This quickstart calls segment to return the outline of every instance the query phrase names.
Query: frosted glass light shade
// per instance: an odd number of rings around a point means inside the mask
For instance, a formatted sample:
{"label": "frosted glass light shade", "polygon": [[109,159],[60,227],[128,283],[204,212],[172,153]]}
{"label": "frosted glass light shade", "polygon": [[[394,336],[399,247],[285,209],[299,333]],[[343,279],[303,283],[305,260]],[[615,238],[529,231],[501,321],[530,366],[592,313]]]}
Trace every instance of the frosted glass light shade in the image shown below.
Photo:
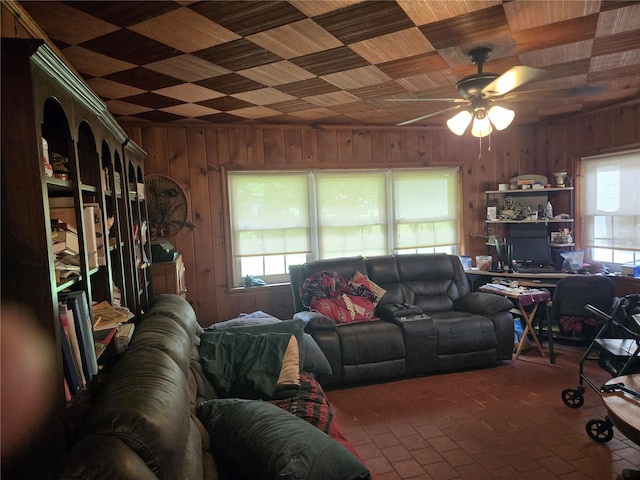
{"label": "frosted glass light shade", "polygon": [[459,136],[463,135],[471,121],[473,117],[470,111],[463,110],[452,117],[447,121],[447,125],[451,132]]}
{"label": "frosted glass light shade", "polygon": [[509,126],[513,120],[515,116],[515,112],[509,109],[499,106],[492,106],[488,111],[488,116],[490,120],[493,125],[498,130],[502,130]]}
{"label": "frosted glass light shade", "polygon": [[476,117],[473,122],[473,124],[471,132],[473,136],[478,137],[484,137],[490,134],[493,130],[489,119],[486,115],[485,117],[480,119]]}

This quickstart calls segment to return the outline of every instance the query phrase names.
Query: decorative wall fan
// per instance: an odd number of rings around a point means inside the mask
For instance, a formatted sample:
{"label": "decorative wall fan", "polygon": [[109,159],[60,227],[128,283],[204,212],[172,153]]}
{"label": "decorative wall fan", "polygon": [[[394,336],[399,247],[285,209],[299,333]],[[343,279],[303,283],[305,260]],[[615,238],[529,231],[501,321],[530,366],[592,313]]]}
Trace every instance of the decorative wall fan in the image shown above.
{"label": "decorative wall fan", "polygon": [[193,225],[187,222],[188,204],[184,190],[177,182],[169,177],[161,175],[147,175],[145,179],[145,190],[151,241],[163,241],[174,237],[186,226],[193,228]]}
{"label": "decorative wall fan", "polygon": [[[447,112],[465,108],[447,121],[447,125],[452,132],[462,136],[473,119],[473,124],[471,132],[475,137],[483,137],[489,135],[494,128],[501,130],[507,127],[513,120],[515,116],[515,112],[493,102],[499,101],[503,102],[516,101],[519,94],[512,91],[541,76],[547,70],[522,65],[514,66],[501,75],[483,72],[483,66],[488,60],[492,51],[489,47],[480,47],[469,51],[469,57],[472,63],[478,66],[478,72],[468,76],[457,82],[456,87],[462,98],[431,98],[391,99],[387,101],[408,102],[423,102],[428,101],[449,102],[458,104],[439,111],[424,115],[399,123],[399,127]],[[562,89],[554,93],[567,96],[593,94],[602,90],[598,87],[584,87],[572,89],[568,88]],[[531,90],[523,93],[529,94],[541,93],[546,96],[550,90]]]}

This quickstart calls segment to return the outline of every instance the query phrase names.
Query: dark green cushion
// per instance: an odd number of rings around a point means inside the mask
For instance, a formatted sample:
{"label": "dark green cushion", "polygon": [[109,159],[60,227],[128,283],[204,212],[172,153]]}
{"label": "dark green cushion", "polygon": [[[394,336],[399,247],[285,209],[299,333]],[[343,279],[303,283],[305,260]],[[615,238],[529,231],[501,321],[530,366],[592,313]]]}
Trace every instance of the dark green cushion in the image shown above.
{"label": "dark green cushion", "polygon": [[[254,335],[264,333],[287,333],[295,335],[299,348],[299,353],[300,371],[302,371],[305,359],[305,352],[303,335],[304,329],[304,323],[300,320],[285,320],[280,322],[247,326],[229,327],[220,331],[235,332],[242,332]],[[201,336],[202,338],[206,338],[206,336],[217,333],[215,331],[206,331]]]}
{"label": "dark green cushion", "polygon": [[218,396],[223,398],[234,397],[253,399],[271,399],[275,393],[285,351],[291,338],[292,333],[268,333],[254,334],[238,331],[225,330],[205,333],[201,336],[200,354],[204,372],[214,388]]}
{"label": "dark green cushion", "polygon": [[344,447],[319,429],[271,403],[253,400],[224,399],[209,401],[198,406],[197,413],[210,435],[212,452],[216,458],[220,456],[235,467],[239,473],[250,479],[269,480],[273,479],[302,480],[343,480],[370,479],[370,471]]}

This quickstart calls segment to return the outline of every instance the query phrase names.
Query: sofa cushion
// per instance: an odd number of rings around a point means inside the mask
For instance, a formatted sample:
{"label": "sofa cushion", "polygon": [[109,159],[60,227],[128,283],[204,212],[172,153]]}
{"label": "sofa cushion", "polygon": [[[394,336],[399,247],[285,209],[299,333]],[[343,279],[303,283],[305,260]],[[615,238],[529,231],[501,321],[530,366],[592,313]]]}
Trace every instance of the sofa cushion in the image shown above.
{"label": "sofa cushion", "polygon": [[299,418],[267,402],[235,399],[212,400],[199,406],[198,413],[210,434],[214,456],[219,455],[232,464],[241,474],[250,479],[268,480],[273,479],[301,480],[350,479],[370,479],[370,473],[350,452],[323,432]]}
{"label": "sofa cushion", "polygon": [[331,375],[332,373],[331,367],[325,355],[320,348],[317,343],[311,335],[307,333],[303,333],[305,355],[304,366],[303,370],[306,372],[314,373],[318,375]]}
{"label": "sofa cushion", "polygon": [[489,318],[479,315],[453,311],[432,313],[435,324],[437,335],[437,345],[438,355],[455,354],[461,354],[492,349],[496,348],[497,342],[494,324]]}
{"label": "sofa cushion", "polygon": [[283,333],[268,332],[256,334],[238,331],[231,329],[205,333],[201,336],[200,353],[205,374],[210,381],[219,397],[236,397],[254,399],[269,399],[274,396],[282,368],[285,353],[293,335],[289,332]]}

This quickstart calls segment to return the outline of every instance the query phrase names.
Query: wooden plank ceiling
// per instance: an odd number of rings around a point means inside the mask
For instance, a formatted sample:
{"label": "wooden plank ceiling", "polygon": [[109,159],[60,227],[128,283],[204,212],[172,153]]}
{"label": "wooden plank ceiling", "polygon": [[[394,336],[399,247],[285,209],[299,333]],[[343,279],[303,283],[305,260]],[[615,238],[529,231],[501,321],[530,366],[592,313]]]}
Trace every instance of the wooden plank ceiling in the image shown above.
{"label": "wooden plank ceiling", "polygon": [[[122,123],[232,124],[391,125],[458,105],[446,101],[390,102],[389,98],[460,98],[455,82],[478,71],[467,55],[475,46],[492,48],[492,55],[482,70],[499,74],[518,64],[542,68],[547,72],[513,92],[519,94],[500,103],[516,111],[516,123],[532,123],[640,99],[640,1],[557,0],[513,1],[475,0],[453,1],[414,0],[374,1],[348,0],[293,0],[285,1],[41,1],[19,2],[88,84],[105,101],[112,114]],[[413,124],[442,126],[453,113],[445,112]],[[577,87],[601,87],[598,93],[566,95]]]}

